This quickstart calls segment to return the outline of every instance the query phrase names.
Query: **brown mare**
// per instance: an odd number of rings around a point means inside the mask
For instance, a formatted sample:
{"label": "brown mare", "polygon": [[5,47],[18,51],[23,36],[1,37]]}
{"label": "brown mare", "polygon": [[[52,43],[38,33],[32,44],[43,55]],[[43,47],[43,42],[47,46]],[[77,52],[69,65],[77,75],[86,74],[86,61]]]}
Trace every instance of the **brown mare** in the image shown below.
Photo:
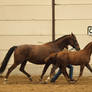
{"label": "brown mare", "polygon": [[48,68],[50,64],[53,64],[57,66],[62,69],[62,73],[63,73],[65,77],[68,82],[72,83],[70,80],[68,75],[66,71],[66,68],[68,64],[76,65],[80,65],[80,73],[78,79],[75,81],[74,82],[78,81],[81,76],[82,76],[85,65],[90,71],[91,73],[92,71],[92,69],[90,65],[89,66],[90,58],[90,57],[92,53],[92,42],[91,42],[85,46],[83,50],[77,51],[69,51],[67,50],[63,51],[65,50],[56,53],[50,54],[45,60],[46,64],[43,71],[41,78],[43,78],[43,76]]}
{"label": "brown mare", "polygon": [[27,62],[28,61],[35,64],[45,64],[45,63],[44,59],[52,53],[60,51],[64,49],[65,47],[66,49],[68,45],[70,45],[77,50],[81,50],[80,49],[79,45],[74,34],[72,33],[73,34],[62,36],[64,37],[61,37],[56,40],[52,42],[49,42],[45,44],[41,45],[26,45],[14,46],[10,48],[5,57],[3,61],[0,69],[0,73],[3,73],[8,63],[9,59],[14,51],[14,61],[13,65],[9,68],[7,73],[5,77],[5,79],[8,79],[9,74],[20,64],[21,64],[20,71],[24,73],[30,80],[32,80],[31,77],[31,75],[27,73],[24,69]]}

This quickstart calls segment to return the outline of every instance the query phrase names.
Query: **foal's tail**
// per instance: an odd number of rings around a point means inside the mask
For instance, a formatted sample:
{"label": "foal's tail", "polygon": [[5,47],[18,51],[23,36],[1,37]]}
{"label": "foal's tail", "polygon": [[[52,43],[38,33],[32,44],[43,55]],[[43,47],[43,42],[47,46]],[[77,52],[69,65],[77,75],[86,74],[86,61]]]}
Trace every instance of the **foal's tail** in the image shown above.
{"label": "foal's tail", "polygon": [[0,68],[0,73],[3,73],[6,67],[11,56],[13,52],[17,47],[18,46],[14,46],[10,48],[7,53],[4,59]]}

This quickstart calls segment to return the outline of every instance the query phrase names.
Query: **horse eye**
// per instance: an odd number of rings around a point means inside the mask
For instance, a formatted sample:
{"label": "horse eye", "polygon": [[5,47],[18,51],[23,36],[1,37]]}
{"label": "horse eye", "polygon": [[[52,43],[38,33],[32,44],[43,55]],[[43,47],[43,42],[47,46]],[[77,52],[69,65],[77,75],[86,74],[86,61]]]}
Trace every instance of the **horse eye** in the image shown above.
{"label": "horse eye", "polygon": [[77,42],[75,38],[74,41],[75,42]]}
{"label": "horse eye", "polygon": [[75,42],[76,46],[78,44],[76,40]]}

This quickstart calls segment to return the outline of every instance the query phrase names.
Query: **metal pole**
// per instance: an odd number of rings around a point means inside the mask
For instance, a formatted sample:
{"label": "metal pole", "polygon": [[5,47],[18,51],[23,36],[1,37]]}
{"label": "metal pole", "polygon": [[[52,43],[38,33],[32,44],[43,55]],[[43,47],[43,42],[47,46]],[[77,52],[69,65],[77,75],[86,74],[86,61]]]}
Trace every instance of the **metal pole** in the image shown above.
{"label": "metal pole", "polygon": [[52,0],[52,41],[56,40],[55,39],[55,0]]}

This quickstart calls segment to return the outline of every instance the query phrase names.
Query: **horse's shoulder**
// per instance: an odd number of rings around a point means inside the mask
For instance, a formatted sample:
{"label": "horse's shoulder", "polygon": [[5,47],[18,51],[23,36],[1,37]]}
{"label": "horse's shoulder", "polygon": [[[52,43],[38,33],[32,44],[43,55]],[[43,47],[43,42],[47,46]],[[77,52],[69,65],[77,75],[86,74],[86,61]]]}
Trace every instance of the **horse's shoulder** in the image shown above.
{"label": "horse's shoulder", "polygon": [[58,51],[57,57],[63,59],[61,58],[67,57],[68,53],[68,51],[60,51],[59,53]]}

